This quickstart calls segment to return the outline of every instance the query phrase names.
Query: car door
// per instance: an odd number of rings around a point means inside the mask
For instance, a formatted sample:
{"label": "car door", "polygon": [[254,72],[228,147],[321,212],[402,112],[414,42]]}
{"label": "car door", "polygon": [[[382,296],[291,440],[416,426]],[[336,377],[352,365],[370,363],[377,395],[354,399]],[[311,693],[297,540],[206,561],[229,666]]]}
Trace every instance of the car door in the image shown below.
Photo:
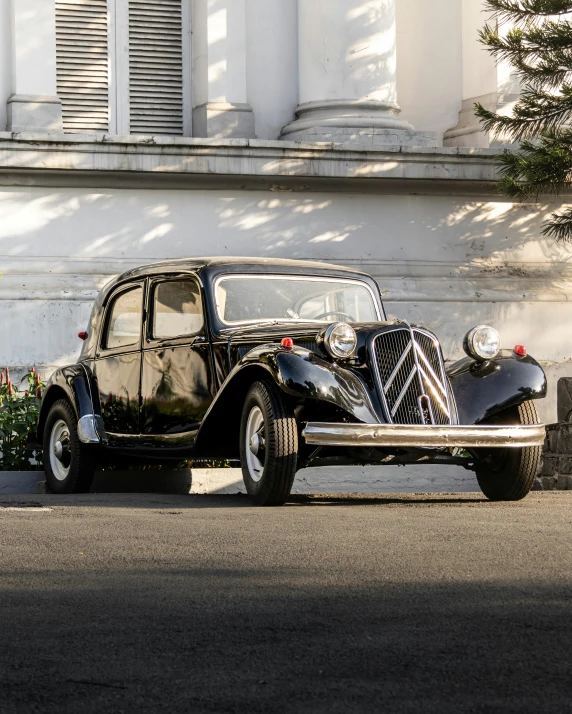
{"label": "car door", "polygon": [[210,343],[207,336],[207,328],[200,285],[194,277],[185,277],[152,280],[149,287],[148,308],[149,316],[143,348],[141,392],[142,399],[141,414],[142,433],[146,435],[165,435],[188,434],[193,438],[214,398],[214,385]]}
{"label": "car door", "polygon": [[95,375],[99,396],[101,414],[107,434],[140,434],[139,412],[141,365],[141,344],[144,298],[144,281],[129,284],[117,289],[108,300],[95,361]]}

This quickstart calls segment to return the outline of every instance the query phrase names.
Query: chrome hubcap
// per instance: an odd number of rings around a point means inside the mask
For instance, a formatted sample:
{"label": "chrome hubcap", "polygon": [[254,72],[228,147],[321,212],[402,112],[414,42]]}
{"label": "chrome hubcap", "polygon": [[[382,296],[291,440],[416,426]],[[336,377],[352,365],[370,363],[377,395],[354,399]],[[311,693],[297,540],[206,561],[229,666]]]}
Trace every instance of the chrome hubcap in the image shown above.
{"label": "chrome hubcap", "polygon": [[68,475],[70,470],[71,460],[71,445],[69,429],[65,421],[59,419],[54,425],[51,432],[49,454],[51,470],[57,480],[62,482]]}
{"label": "chrome hubcap", "polygon": [[259,451],[260,447],[260,438],[258,434],[255,434],[251,437],[250,442],[250,449],[252,454],[257,455]]}
{"label": "chrome hubcap", "polygon": [[245,455],[250,478],[255,482],[260,481],[264,473],[265,449],[264,426],[264,417],[261,410],[258,406],[253,406],[248,417],[245,438],[246,444]]}
{"label": "chrome hubcap", "polygon": [[57,459],[60,461],[62,460],[63,452],[63,446],[61,442],[62,441],[57,441],[54,447],[54,453]]}

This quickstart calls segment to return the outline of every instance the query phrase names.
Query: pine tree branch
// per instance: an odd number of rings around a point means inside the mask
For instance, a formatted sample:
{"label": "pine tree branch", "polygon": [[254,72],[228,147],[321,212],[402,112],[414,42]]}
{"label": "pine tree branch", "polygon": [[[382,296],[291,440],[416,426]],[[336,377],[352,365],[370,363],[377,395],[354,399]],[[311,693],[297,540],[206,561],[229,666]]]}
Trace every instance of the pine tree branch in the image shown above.
{"label": "pine tree branch", "polygon": [[543,225],[542,235],[543,235],[555,238],[559,241],[568,241],[572,240],[572,208],[560,213],[555,212],[551,216]]}
{"label": "pine tree branch", "polygon": [[501,191],[507,195],[524,199],[533,198],[538,199],[539,195],[548,194],[557,195],[572,188],[572,131],[544,134],[538,142],[524,141],[516,153],[507,150],[497,157],[499,167]]}
{"label": "pine tree branch", "polygon": [[[496,158],[499,171],[499,190],[505,195],[518,200],[532,199],[538,201],[542,195],[559,195],[572,191],[572,129],[567,128],[572,124],[572,23],[562,16],[572,12],[572,0],[485,0],[485,7],[499,23],[511,21],[513,28],[504,34],[499,33],[498,27],[487,24],[480,34],[481,41],[496,60],[509,62],[519,77],[524,87],[510,117],[485,109],[480,103],[474,106],[486,132],[521,143],[517,151],[506,150]],[[553,213],[543,225],[542,234],[561,240],[572,240],[572,208]]]}
{"label": "pine tree branch", "polygon": [[528,28],[526,31],[518,28],[512,30],[502,38],[496,29],[487,24],[479,33],[480,40],[497,61],[508,61],[514,66],[521,80],[533,85],[538,88],[554,89],[565,83],[572,83],[572,22],[546,22],[540,27]]}
{"label": "pine tree branch", "polygon": [[535,60],[546,60],[551,57],[558,58],[559,54],[569,52],[572,48],[572,23],[563,22],[561,23],[546,23],[542,26],[525,31],[519,28],[514,28],[504,36],[500,35],[496,29],[487,24],[478,34],[480,42],[486,45],[489,52],[498,60],[507,60],[511,62],[521,60],[531,62]]}
{"label": "pine tree branch", "polygon": [[539,26],[535,26],[524,29],[516,27],[512,29],[504,35],[500,35],[497,28],[492,26],[487,23],[483,29],[479,31],[479,38],[497,58],[508,59],[517,58],[521,56],[528,58],[544,58],[546,52],[550,52],[572,48],[571,36],[572,28],[572,22],[562,20],[558,22],[546,21]]}
{"label": "pine tree branch", "polygon": [[486,11],[491,13],[493,18],[502,23],[509,21],[519,24],[534,24],[550,16],[561,16],[572,12],[572,2],[569,0],[485,0],[484,4]]}
{"label": "pine tree branch", "polygon": [[560,126],[570,123],[572,119],[572,85],[564,85],[561,89],[561,94],[556,95],[530,86],[523,90],[514,108],[512,116],[501,115],[487,110],[479,103],[475,104],[476,115],[481,119],[484,129],[495,136],[509,137],[513,142],[539,135],[544,132],[551,132],[557,130]]}
{"label": "pine tree branch", "polygon": [[[517,152],[505,151],[496,157],[500,175],[499,188],[501,193],[517,200],[531,199],[537,201],[544,195],[558,195],[572,190],[572,131],[568,131],[543,135],[537,143],[525,141]],[[543,235],[554,237],[558,240],[572,240],[572,210],[553,214],[543,225]]]}

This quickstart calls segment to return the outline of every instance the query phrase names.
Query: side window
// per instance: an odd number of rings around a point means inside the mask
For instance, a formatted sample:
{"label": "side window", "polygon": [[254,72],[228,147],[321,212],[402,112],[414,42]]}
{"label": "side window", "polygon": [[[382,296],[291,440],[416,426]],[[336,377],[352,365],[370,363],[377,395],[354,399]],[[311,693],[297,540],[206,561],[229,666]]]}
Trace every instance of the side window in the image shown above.
{"label": "side window", "polygon": [[191,280],[181,280],[163,282],[156,285],[153,294],[153,329],[152,334],[155,339],[167,339],[191,336],[195,335],[203,329],[204,323],[203,311],[200,290],[196,282]]}
{"label": "side window", "polygon": [[138,344],[140,338],[142,317],[143,289],[139,286],[120,294],[115,298],[108,309],[109,317],[107,323],[106,332],[103,343],[104,348],[111,349],[125,347]]}

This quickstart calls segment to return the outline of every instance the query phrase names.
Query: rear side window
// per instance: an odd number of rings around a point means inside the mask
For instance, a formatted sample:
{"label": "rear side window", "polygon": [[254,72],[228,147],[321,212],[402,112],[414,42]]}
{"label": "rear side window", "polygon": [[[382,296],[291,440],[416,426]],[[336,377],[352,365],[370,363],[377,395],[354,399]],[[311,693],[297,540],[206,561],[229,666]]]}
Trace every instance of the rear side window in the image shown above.
{"label": "rear side window", "polygon": [[196,335],[201,332],[204,326],[204,320],[199,285],[191,280],[180,280],[163,282],[156,285],[153,294],[153,338],[158,339],[165,339],[185,337]]}
{"label": "rear side window", "polygon": [[113,300],[109,309],[109,317],[103,346],[107,349],[113,349],[137,345],[140,339],[142,315],[143,289],[139,286],[122,293]]}

